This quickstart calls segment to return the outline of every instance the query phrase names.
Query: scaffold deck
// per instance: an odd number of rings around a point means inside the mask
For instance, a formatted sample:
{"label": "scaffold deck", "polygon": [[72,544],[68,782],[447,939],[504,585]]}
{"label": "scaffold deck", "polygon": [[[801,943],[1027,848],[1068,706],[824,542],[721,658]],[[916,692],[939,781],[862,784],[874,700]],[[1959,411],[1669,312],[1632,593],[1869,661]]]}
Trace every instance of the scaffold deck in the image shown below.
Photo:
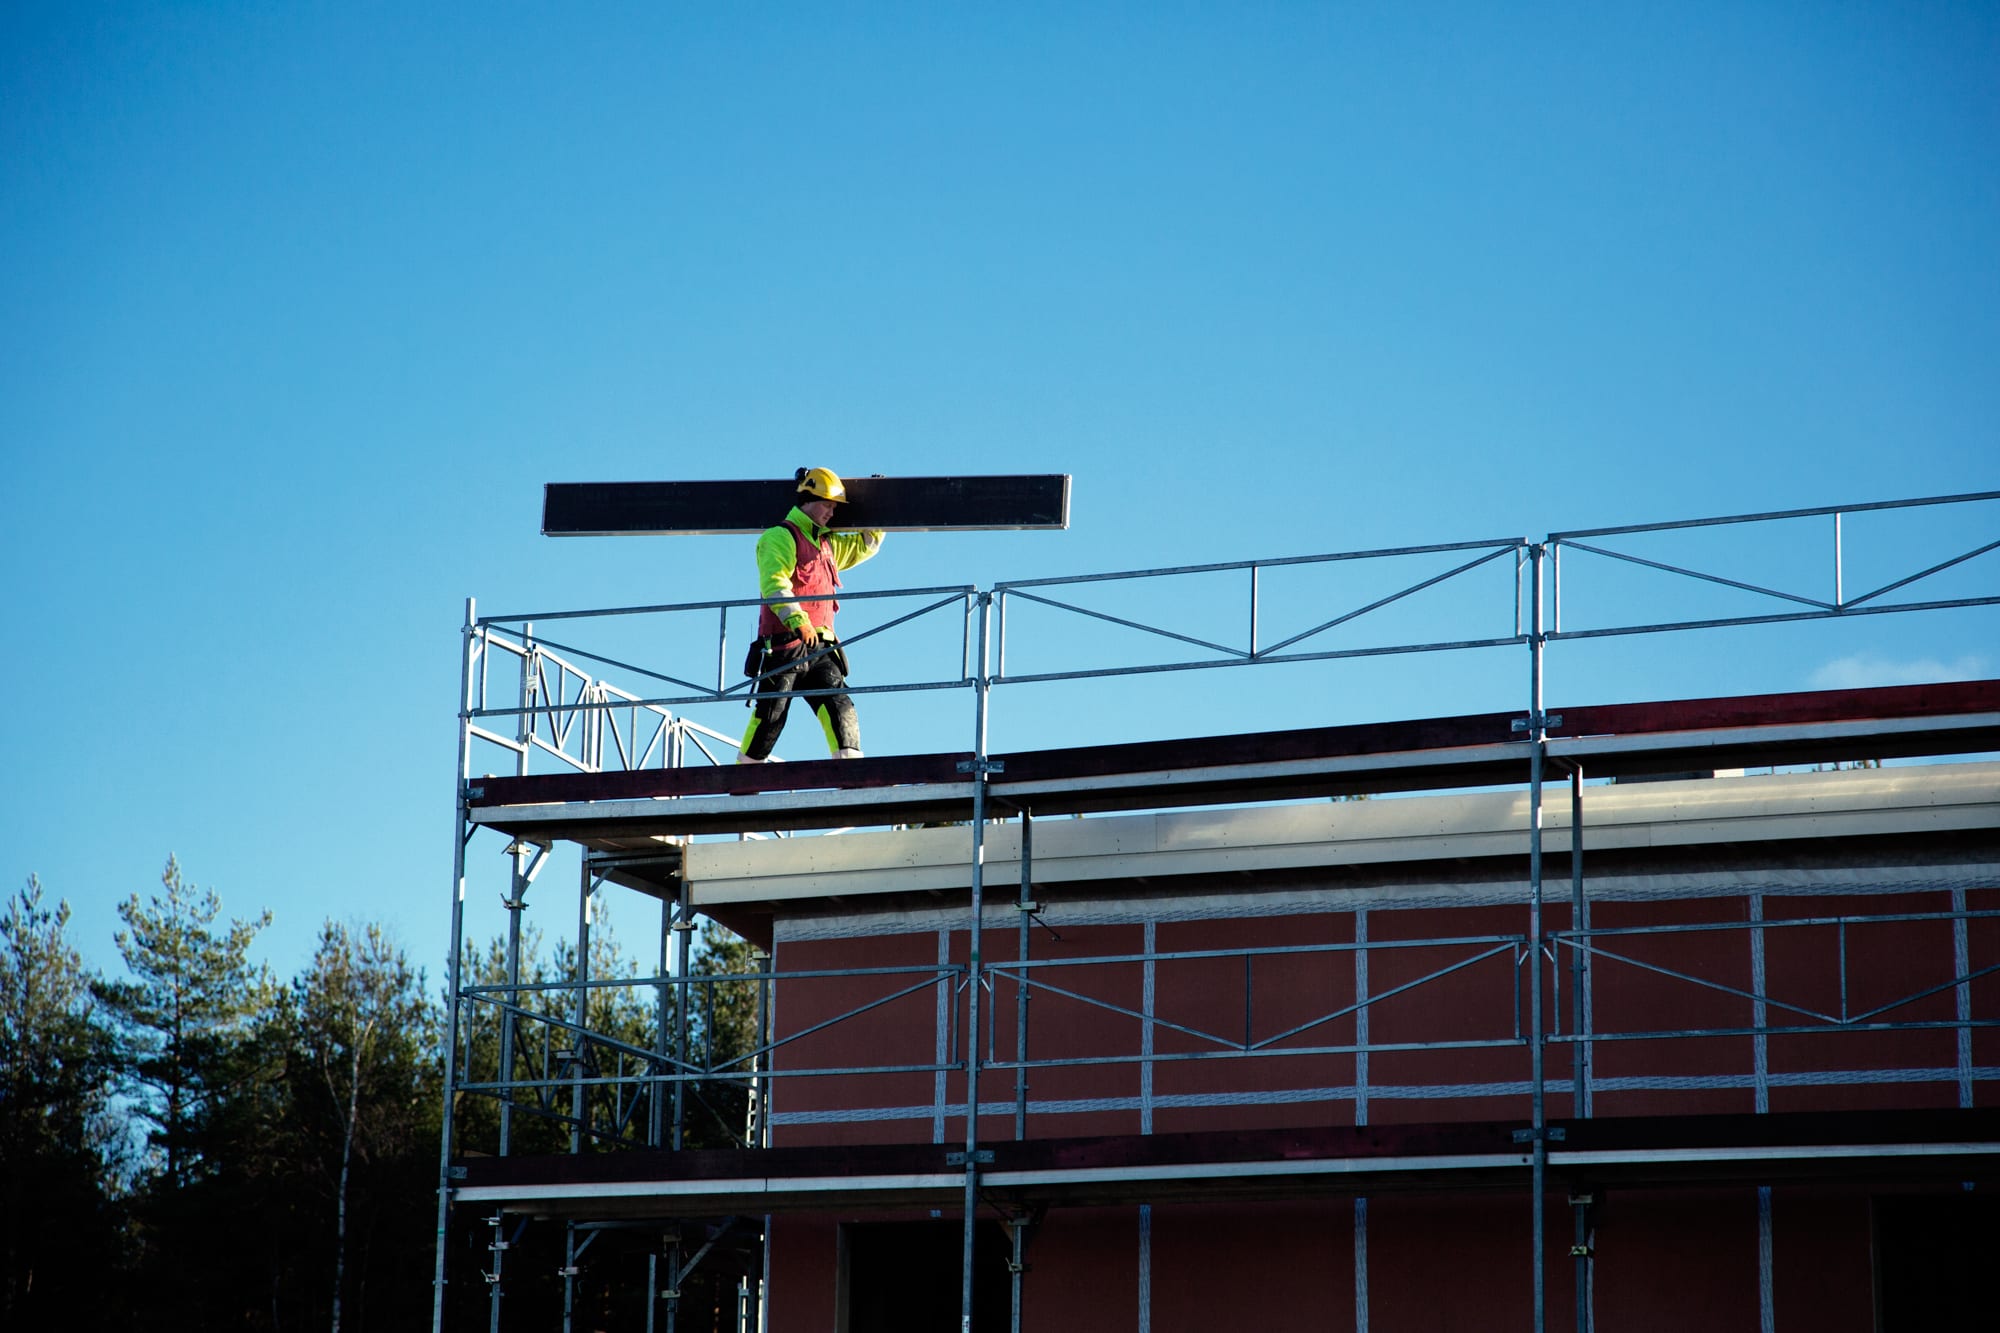
{"label": "scaffold deck", "polygon": [[[986,794],[999,814],[1027,808],[1049,815],[1500,785],[1524,781],[1531,752],[1523,713],[1498,713],[992,755]],[[951,821],[972,816],[971,752],[769,764],[477,778],[467,788],[470,821],[520,837],[576,841],[595,850],[630,850],[662,836]],[[1978,753],[2000,749],[2000,680],[1548,709],[1548,758],[1561,771],[1580,765],[1591,777],[1630,777],[1759,765]]]}
{"label": "scaffold deck", "polygon": [[[980,1178],[982,1193],[995,1201],[1089,1206],[1182,1200],[1256,1199],[1401,1190],[1526,1188],[1532,1156],[1523,1121],[1504,1121],[1028,1139],[987,1144]],[[1635,1187],[1752,1181],[1764,1184],[1881,1177],[1902,1182],[1992,1180],[2000,1173],[2000,1109],[1948,1109],[1612,1118],[1550,1121],[1548,1167],[1555,1182]],[[946,1145],[848,1145],[828,1147],[662,1151],[466,1160],[459,1198],[484,1205],[561,1216],[713,1215],[953,1205],[964,1189],[963,1153]]]}

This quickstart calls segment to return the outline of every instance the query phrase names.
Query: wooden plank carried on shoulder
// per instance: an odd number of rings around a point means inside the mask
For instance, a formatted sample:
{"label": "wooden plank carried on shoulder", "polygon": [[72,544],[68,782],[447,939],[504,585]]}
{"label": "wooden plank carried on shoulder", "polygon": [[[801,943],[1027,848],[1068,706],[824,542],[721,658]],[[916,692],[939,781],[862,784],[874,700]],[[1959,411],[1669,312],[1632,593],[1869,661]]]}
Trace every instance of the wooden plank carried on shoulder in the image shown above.
{"label": "wooden plank carried on shoulder", "polygon": [[[799,497],[792,479],[581,483],[547,483],[541,531],[552,536],[755,534],[780,521]],[[1064,530],[1068,525],[1070,478],[1067,474],[925,477],[858,477],[844,480],[849,499],[838,511],[835,525],[842,529],[872,528],[893,531]]]}

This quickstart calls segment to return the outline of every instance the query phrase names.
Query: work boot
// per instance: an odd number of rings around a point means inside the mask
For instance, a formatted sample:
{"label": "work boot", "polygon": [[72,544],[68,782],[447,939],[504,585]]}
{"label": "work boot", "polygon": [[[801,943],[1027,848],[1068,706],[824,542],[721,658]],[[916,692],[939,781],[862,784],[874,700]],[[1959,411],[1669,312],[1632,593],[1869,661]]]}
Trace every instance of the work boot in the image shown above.
{"label": "work boot", "polygon": [[863,757],[863,751],[858,748],[850,747],[843,747],[837,751],[835,757],[839,759],[854,759]]}
{"label": "work boot", "polygon": [[736,763],[742,764],[763,763],[768,761],[763,758],[755,758],[743,753],[739,753]]}

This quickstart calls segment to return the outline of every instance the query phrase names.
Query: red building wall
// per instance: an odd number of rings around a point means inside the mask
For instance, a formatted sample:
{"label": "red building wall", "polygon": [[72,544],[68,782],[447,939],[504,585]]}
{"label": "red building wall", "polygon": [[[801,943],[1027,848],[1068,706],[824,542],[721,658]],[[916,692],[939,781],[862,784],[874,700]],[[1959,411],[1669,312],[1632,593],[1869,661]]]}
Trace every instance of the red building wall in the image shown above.
{"label": "red building wall", "polygon": [[[1528,1119],[1529,1000],[1523,956],[1505,938],[1526,934],[1526,905],[1401,904],[1375,894],[1365,908],[1154,922],[1152,1068],[1129,1060],[1146,1049],[1147,923],[1063,924],[1033,931],[1031,959],[1080,962],[1033,969],[1028,1050],[1035,1059],[1112,1059],[1031,1071],[1030,1137],[1332,1125]],[[1432,1330],[1527,1327],[1530,1313],[1530,1208],[1523,1195],[1376,1195],[1358,1232],[1355,1199],[1051,1211],[1033,1240],[1022,1322],[1039,1333],[1137,1328],[1143,1302],[1150,1329],[1355,1329],[1359,1283],[1373,1329]],[[1593,927],[1728,927],[1600,937],[1590,976],[1594,1032],[1753,1027],[1760,969],[1769,1024],[1810,1021],[1783,1006],[1839,1014],[1843,1002],[1840,928],[1783,924],[1807,919],[1951,911],[1943,891],[1845,896],[1717,896],[1593,902]],[[1765,1294],[1758,1190],[1612,1191],[1597,1203],[1589,1297],[1599,1328],[1758,1330]],[[1763,1042],[1762,1110],[1960,1105],[1958,1032],[1774,1035]],[[1769,1295],[1784,1327],[1859,1333],[1872,1327],[1869,1193],[1861,1186],[1771,1192]],[[1745,1113],[1760,1109],[1758,1038],[1740,1035],[1592,1042],[1594,1116]],[[777,1145],[963,1141],[964,1078],[926,1072],[777,1081]],[[1844,969],[1847,1013],[1949,1022],[1960,1005],[1953,923],[1925,920],[1848,926]],[[934,986],[780,1047],[778,1067],[932,1064],[940,1041]],[[773,1229],[774,1331],[820,1329],[835,1294],[837,1219],[780,1219]],[[939,929],[865,934],[865,916],[849,939],[778,940],[778,970],[938,963]],[[917,977],[781,980],[773,1009],[779,1036],[802,1033]],[[1576,1298],[1567,1199],[1549,1199],[1546,1296],[1550,1329],[1572,1328]],[[1016,982],[1003,969],[984,1000],[994,1059],[1014,1058]],[[1575,989],[1568,949],[1542,966],[1546,1022],[1573,1032]],[[982,1139],[1012,1138],[1013,1073],[991,1070],[983,1078]],[[1278,1050],[1370,1043],[1372,1051],[1174,1060],[1246,1038]],[[1569,1117],[1572,1044],[1547,1047],[1548,1115]],[[1963,926],[1971,971],[2000,962],[2000,920]],[[1975,1012],[2000,1013],[2000,975],[1967,984]],[[1015,960],[1015,931],[987,930],[982,944],[988,964]],[[1969,1038],[1974,1065],[2000,1064],[2000,1034],[1982,1029]],[[1963,895],[1973,910],[2000,910],[2000,889]],[[944,956],[963,965],[968,934],[950,929]],[[1568,929],[1568,903],[1545,907],[1544,930]],[[1317,950],[1251,958],[1227,952],[1279,946]],[[1426,1050],[1379,1049],[1417,1043],[1498,1043]],[[1363,1017],[1352,1010],[1363,978],[1373,1002]],[[962,1023],[966,996],[957,993],[947,1023]],[[1991,1102],[1991,1085],[1972,1082],[1974,1102]]]}

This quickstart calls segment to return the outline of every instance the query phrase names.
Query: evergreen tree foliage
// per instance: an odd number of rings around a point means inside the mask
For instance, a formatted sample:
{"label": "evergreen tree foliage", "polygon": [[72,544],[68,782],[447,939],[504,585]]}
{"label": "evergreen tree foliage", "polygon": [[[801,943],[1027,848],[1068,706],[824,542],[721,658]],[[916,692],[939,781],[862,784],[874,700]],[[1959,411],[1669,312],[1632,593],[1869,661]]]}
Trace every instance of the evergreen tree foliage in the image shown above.
{"label": "evergreen tree foliage", "polygon": [[[663,1017],[671,1013],[671,997],[630,983],[648,973],[628,958],[613,928],[605,895],[592,896],[587,969],[577,973],[578,950],[571,941],[560,941],[552,969],[555,976],[574,981],[581,975],[587,985],[546,997],[558,1001],[555,1010],[558,1022],[570,1024],[561,1046],[572,1054],[556,1068],[559,1075],[584,1079],[635,1080],[658,1067]],[[588,1152],[645,1142],[650,1135],[650,1093],[635,1082],[590,1084],[564,1096],[564,1108],[579,1120],[577,1146]]]}
{"label": "evergreen tree foliage", "polygon": [[[462,1062],[453,1098],[454,1153],[500,1153],[503,1104],[508,1111],[508,1153],[551,1153],[568,1151],[567,1129],[556,1117],[557,1090],[530,1088],[505,1103],[499,1095],[465,1088],[502,1081],[504,1071],[519,1081],[543,1078],[554,1065],[552,1020],[559,1020],[571,1002],[567,991],[553,986],[562,976],[541,954],[540,930],[530,926],[522,930],[518,958],[519,990],[461,1002],[458,1059]],[[467,942],[460,956],[461,990],[509,986],[507,938],[497,936],[482,949]],[[509,1028],[503,1011],[509,1002],[524,1010]],[[511,1030],[514,1063],[503,1066],[504,1040]]]}
{"label": "evergreen tree foliage", "polygon": [[282,1019],[278,991],[265,967],[251,964],[247,952],[270,915],[218,925],[222,904],[213,890],[197,891],[171,856],[161,876],[161,891],[143,903],[135,893],[117,909],[126,927],[114,937],[131,980],[100,983],[97,992],[118,1033],[121,1067],[120,1091],[134,1116],[147,1126],[146,1153],[130,1202],[138,1251],[131,1275],[138,1303],[147,1312],[135,1321],[150,1330],[276,1326],[285,1307],[287,1265],[280,1143],[284,1120]]}
{"label": "evergreen tree foliage", "polygon": [[[248,955],[270,914],[231,920],[214,890],[199,890],[170,857],[156,893],[120,904],[122,980],[95,976],[68,940],[68,905],[47,903],[35,878],[0,910],[0,1328],[70,1326],[123,1330],[362,1330],[422,1327],[431,1313],[446,1013],[424,978],[380,926],[326,922],[310,963],[283,986]],[[585,966],[567,939],[546,950],[534,929],[525,930],[514,969],[503,938],[462,954],[461,987],[487,992],[462,1004],[455,1153],[497,1152],[502,1113],[509,1119],[508,1152],[519,1155],[672,1146],[677,1085],[682,1147],[721,1148],[745,1143],[759,1019],[755,951],[711,922],[692,941],[690,977],[628,958],[601,898],[593,901]],[[556,1320],[566,1308],[597,1326],[639,1326],[671,1246],[653,1230],[600,1233],[581,1261],[573,1289],[562,1281],[564,1229],[508,1219],[517,1247],[505,1263],[508,1322]],[[682,1282],[681,1327],[707,1327],[733,1306],[734,1272],[754,1259],[754,1236],[730,1233]],[[481,1271],[496,1263],[487,1219],[457,1209],[448,1257],[454,1326],[486,1326]],[[682,1238],[684,1258],[709,1239],[700,1224]],[[507,1101],[495,1087],[509,1070],[521,1085]]]}
{"label": "evergreen tree foliage", "polygon": [[[741,978],[763,965],[751,945],[709,921],[693,939],[688,980],[629,958],[601,898],[592,903],[587,969],[578,974],[576,945],[561,939],[546,958],[532,927],[521,934],[517,984],[509,987],[506,938],[464,947],[460,988],[482,993],[465,1001],[460,1014],[463,1067],[454,1106],[455,1154],[498,1152],[500,1112],[510,1112],[509,1155],[560,1154],[674,1144],[675,1083],[648,1081],[647,1075],[693,1073],[680,1087],[681,1146],[689,1148],[743,1147],[749,1123],[751,1060],[758,1028],[758,982]],[[508,1315],[530,1327],[570,1310],[592,1327],[646,1327],[649,1256],[662,1265],[654,1275],[663,1282],[668,1251],[660,1234],[646,1229],[594,1233],[571,1292],[554,1274],[565,1265],[562,1227],[538,1222],[516,1234],[509,1221],[502,1283]],[[737,1268],[751,1262],[750,1238],[739,1230],[728,1235],[681,1283],[680,1327],[727,1327],[733,1317]],[[470,1329],[484,1304],[467,1295],[489,1286],[494,1228],[457,1210],[449,1258],[453,1317]],[[514,1003],[512,1077],[519,1084],[511,1102],[477,1086],[502,1081],[505,1001]],[[682,1260],[708,1242],[706,1223],[683,1235]]]}
{"label": "evergreen tree foliage", "polygon": [[380,926],[354,927],[327,921],[310,967],[291,985],[288,1008],[290,1040],[286,1083],[291,1166],[315,1207],[328,1328],[407,1326],[420,1312],[410,1292],[426,1296],[436,1154],[441,1080],[438,1054],[440,1012],[427,996],[423,977]]}
{"label": "evergreen tree foliage", "polygon": [[697,1007],[693,1016],[694,1047],[704,1066],[716,1075],[696,1085],[703,1117],[688,1116],[684,1144],[689,1147],[733,1147],[746,1145],[751,1107],[750,1078],[754,1071],[752,1055],[758,1045],[758,983],[724,979],[755,973],[762,963],[750,944],[710,919],[702,923],[691,967],[693,976],[714,979],[697,982],[693,1002]]}
{"label": "evergreen tree foliage", "polygon": [[105,1323],[116,1308],[116,1285],[121,1257],[117,1212],[112,1195],[122,1157],[108,1092],[114,1067],[113,1043],[91,996],[92,977],[68,939],[69,904],[45,905],[39,880],[32,876],[0,913],[0,1327],[21,1328]]}
{"label": "evergreen tree foliage", "polygon": [[219,1169],[216,1129],[226,1110],[224,1103],[244,1069],[246,1037],[276,994],[267,969],[250,963],[247,953],[256,935],[270,920],[270,913],[215,929],[222,904],[213,890],[198,893],[171,855],[161,876],[162,891],[143,904],[135,893],[116,909],[127,928],[114,937],[132,980],[101,984],[98,994],[117,1024],[134,1109],[154,1126],[147,1142],[161,1184],[181,1188]]}

